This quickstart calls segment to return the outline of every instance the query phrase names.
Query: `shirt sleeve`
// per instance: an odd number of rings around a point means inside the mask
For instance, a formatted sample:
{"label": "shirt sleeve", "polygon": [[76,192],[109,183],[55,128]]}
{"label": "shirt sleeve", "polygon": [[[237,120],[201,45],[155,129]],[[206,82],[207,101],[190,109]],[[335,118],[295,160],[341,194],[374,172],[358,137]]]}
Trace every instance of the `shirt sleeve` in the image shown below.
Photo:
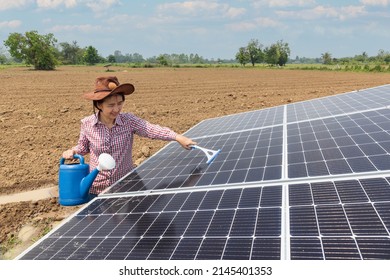
{"label": "shirt sleeve", "polygon": [[72,148],[72,149],[76,151],[77,154],[84,155],[88,154],[90,152],[89,145],[89,141],[86,135],[86,130],[87,130],[85,122],[82,121],[81,125],[80,134],[78,142],[78,144]]}
{"label": "shirt sleeve", "polygon": [[153,124],[147,121],[136,116],[132,115],[131,118],[132,123],[132,127],[137,135],[153,139],[156,139],[168,141],[172,141],[176,139],[177,133],[167,127],[163,127],[159,125]]}

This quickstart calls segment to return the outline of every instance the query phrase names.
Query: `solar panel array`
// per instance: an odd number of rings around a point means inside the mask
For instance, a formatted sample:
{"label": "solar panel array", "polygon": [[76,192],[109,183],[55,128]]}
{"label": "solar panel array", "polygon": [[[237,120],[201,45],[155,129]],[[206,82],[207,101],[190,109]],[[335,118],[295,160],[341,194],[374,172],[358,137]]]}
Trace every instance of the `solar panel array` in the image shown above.
{"label": "solar panel array", "polygon": [[241,259],[390,259],[390,109],[390,85],[373,88],[255,111],[206,120],[193,127],[185,134],[195,140],[201,146],[222,151],[211,165],[207,165],[205,155],[199,150],[185,151],[176,143],[169,144],[66,221],[22,254],[19,259]]}
{"label": "solar panel array", "polygon": [[37,255],[33,249],[24,258],[34,257],[38,259],[156,259],[218,259],[222,257],[226,259],[242,258],[247,259],[279,259],[280,246],[281,192],[281,186],[277,187],[217,190],[201,191],[100,199],[91,204],[43,242],[38,248],[41,252]]}

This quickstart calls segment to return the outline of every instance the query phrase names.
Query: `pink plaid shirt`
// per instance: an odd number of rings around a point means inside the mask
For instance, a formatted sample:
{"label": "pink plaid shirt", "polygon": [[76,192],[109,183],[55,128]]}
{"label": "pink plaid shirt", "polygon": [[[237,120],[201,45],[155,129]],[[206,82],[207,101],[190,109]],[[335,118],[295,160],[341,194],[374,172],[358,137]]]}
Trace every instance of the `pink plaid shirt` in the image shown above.
{"label": "pink plaid shirt", "polygon": [[79,154],[84,155],[90,152],[90,170],[96,169],[98,162],[98,156],[102,153],[108,153],[116,160],[116,166],[113,170],[101,171],[96,178],[90,190],[90,193],[97,194],[101,193],[105,188],[111,185],[127,174],[133,169],[132,150],[134,134],[144,137],[169,141],[175,140],[177,134],[169,128],[152,124],[130,113],[121,113],[116,119],[115,125],[110,129],[105,125],[99,121],[96,115],[92,115],[83,119],[82,118],[80,136],[78,143],[73,149]]}

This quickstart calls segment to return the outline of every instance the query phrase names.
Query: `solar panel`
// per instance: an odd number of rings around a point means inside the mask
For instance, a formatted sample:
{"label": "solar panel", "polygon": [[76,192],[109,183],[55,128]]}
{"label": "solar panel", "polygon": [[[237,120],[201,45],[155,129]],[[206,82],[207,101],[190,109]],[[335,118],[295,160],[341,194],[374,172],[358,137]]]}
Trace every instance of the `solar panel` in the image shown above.
{"label": "solar panel", "polygon": [[389,234],[390,186],[388,178],[372,178],[368,179],[349,180],[289,185],[291,250],[291,259],[390,259],[389,242]]}
{"label": "solar panel", "polygon": [[235,188],[201,191],[172,193],[98,199],[81,211],[22,258],[27,259],[189,259],[279,259],[281,226],[281,186],[269,186],[267,187]]}
{"label": "solar panel", "polygon": [[330,116],[343,115],[360,111],[384,108],[390,104],[390,94],[388,85],[377,87],[333,96],[320,98],[312,100],[290,104],[288,105],[287,116],[288,122],[295,122],[328,117]]}
{"label": "solar panel", "polygon": [[283,106],[279,106],[270,108],[248,112],[231,115],[205,120],[201,122],[195,126],[185,133],[186,136],[191,137],[199,137],[225,133],[234,132],[240,130],[246,130],[260,128],[269,126],[280,125],[283,123],[283,113],[284,109]]}
{"label": "solar panel", "polygon": [[289,162],[288,173],[290,178],[320,176],[350,173],[354,173],[384,170],[390,170],[390,159],[389,155],[390,147],[390,110],[386,109],[381,109],[362,113],[328,118],[296,123],[288,125],[288,156]]}
{"label": "solar panel", "polygon": [[207,165],[205,154],[200,151],[185,151],[177,143],[172,143],[143,164],[132,174],[111,188],[108,192],[113,193],[159,189],[181,188],[198,186],[225,185],[257,181],[276,180],[281,178],[283,143],[283,126],[274,126],[266,128],[218,135],[211,137],[199,139],[194,138],[200,145],[213,149],[223,148],[221,152],[211,165]]}
{"label": "solar panel", "polygon": [[111,187],[108,191],[86,205],[77,213],[30,248],[20,255],[20,259],[193,259],[269,259],[390,259],[390,121],[390,85],[378,87],[266,109],[205,120],[185,133],[204,147],[223,150],[211,165],[207,165],[205,155],[197,150],[185,151],[175,143],[169,144]]}

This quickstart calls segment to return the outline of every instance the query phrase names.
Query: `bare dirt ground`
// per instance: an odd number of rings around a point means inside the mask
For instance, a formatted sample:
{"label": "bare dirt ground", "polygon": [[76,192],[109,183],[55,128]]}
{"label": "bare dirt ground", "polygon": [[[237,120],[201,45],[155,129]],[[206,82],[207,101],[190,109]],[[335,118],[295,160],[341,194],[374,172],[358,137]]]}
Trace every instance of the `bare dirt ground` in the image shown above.
{"label": "bare dirt ground", "polygon": [[[109,73],[102,67],[61,67],[54,71],[35,71],[25,67],[0,70],[1,89],[0,116],[0,196],[37,189],[57,186],[59,161],[63,151],[76,144],[79,135],[80,119],[92,113],[92,104],[82,99],[81,93],[92,90],[95,78],[102,75],[116,75],[120,82],[132,82],[136,89],[135,93],[126,99],[124,111],[131,112],[152,122],[169,127],[179,133],[183,133],[201,120],[240,112],[253,110],[367,88],[390,83],[390,73],[357,73],[322,71],[308,71],[273,69],[266,70],[246,68],[165,68],[139,69],[112,67]],[[47,232],[59,222],[77,210],[81,206],[65,207],[59,205],[56,197],[39,200],[0,204],[0,259],[12,258]],[[138,164],[164,146],[165,142],[137,138],[134,148],[134,160]],[[33,230],[27,239],[23,237],[26,227]]]}

